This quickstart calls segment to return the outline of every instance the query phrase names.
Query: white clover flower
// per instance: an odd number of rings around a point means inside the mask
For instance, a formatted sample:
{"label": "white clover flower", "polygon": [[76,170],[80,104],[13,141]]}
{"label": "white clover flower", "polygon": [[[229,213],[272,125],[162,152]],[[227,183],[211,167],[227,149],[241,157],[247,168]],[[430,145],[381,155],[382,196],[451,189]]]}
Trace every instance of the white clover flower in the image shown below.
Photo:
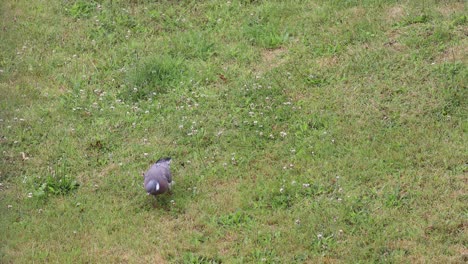
{"label": "white clover flower", "polygon": [[280,132],[281,137],[284,137],[282,138],[286,137],[287,133],[283,131]]}

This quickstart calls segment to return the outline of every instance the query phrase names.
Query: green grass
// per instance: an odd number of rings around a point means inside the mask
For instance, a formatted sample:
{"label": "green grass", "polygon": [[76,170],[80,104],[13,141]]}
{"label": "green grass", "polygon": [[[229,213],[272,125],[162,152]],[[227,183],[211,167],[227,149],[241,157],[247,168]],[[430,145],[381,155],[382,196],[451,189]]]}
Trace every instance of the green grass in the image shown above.
{"label": "green grass", "polygon": [[[0,169],[0,263],[11,263],[462,263],[467,261],[467,106],[467,9],[465,1],[369,1],[118,1],[21,1],[1,0],[0,79],[0,138],[2,157]],[[174,193],[153,199],[143,191],[141,173],[162,156],[173,157]]]}

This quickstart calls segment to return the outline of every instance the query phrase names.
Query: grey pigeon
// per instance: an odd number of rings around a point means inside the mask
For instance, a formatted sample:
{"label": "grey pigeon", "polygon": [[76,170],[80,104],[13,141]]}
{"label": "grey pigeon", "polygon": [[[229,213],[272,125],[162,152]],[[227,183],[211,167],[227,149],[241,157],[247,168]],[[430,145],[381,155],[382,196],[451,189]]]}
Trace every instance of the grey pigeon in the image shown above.
{"label": "grey pigeon", "polygon": [[162,158],[155,162],[145,174],[144,172],[144,187],[148,195],[151,194],[156,196],[156,195],[164,193],[171,189],[171,187],[173,184],[170,168],[171,158]]}

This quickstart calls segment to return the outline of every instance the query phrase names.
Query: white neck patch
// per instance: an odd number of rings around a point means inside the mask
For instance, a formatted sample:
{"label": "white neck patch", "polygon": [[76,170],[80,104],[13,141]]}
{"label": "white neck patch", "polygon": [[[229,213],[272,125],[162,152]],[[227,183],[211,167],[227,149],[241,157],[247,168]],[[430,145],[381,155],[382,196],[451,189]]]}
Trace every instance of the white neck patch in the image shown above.
{"label": "white neck patch", "polygon": [[160,188],[160,187],[159,183],[157,183],[155,188],[157,192]]}

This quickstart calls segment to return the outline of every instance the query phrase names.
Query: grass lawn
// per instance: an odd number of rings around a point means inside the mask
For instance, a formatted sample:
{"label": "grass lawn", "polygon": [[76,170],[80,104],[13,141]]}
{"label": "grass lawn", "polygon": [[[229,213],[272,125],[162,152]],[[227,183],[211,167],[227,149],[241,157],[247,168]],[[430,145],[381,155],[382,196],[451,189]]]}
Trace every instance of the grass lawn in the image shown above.
{"label": "grass lawn", "polygon": [[[331,0],[251,1],[50,0],[2,0],[0,10],[0,263],[457,263],[468,261],[467,85],[468,39],[467,3],[462,0]],[[172,172],[176,184],[172,194],[154,198],[145,194],[142,175],[157,158],[172,156]]]}

